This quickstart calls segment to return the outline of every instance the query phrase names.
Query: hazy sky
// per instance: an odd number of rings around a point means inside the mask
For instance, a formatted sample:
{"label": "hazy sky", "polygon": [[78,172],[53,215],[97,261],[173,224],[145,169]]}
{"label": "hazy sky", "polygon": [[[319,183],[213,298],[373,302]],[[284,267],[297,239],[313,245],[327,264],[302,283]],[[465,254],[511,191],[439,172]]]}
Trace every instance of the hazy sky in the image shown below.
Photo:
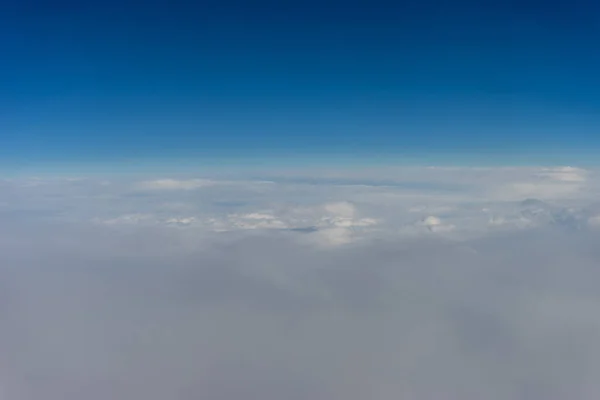
{"label": "hazy sky", "polygon": [[381,160],[417,163],[425,157],[448,162],[551,163],[591,162],[598,147],[600,71],[600,7],[596,1],[388,1],[146,1],[75,1],[7,0],[0,5],[0,155],[3,165],[28,165],[56,161],[84,164],[136,160],[152,163],[186,159],[199,163],[249,159],[276,160],[294,158],[336,162],[333,157],[359,157],[365,164]]}

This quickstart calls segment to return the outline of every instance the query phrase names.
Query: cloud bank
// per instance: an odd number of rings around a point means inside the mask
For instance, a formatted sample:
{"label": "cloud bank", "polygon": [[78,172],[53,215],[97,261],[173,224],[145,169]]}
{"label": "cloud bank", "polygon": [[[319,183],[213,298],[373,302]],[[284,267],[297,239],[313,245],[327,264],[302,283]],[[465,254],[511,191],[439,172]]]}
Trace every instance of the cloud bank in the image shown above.
{"label": "cloud bank", "polygon": [[[380,185],[304,182],[283,179],[272,184],[252,184],[252,179],[180,190],[139,191],[138,181],[53,180],[34,185],[24,180],[0,182],[0,392],[5,399],[225,399],[492,399],[597,399],[600,394],[600,294],[598,290],[600,256],[594,171],[585,171],[585,180],[544,175],[545,169],[520,170],[510,178],[503,170],[433,171],[425,169],[413,173],[412,181],[429,182],[431,187]],[[579,185],[577,190],[554,190],[549,198],[521,198],[516,194],[491,195],[515,183],[549,181],[557,185]],[[466,172],[474,182],[458,191],[450,186],[462,184]]]}

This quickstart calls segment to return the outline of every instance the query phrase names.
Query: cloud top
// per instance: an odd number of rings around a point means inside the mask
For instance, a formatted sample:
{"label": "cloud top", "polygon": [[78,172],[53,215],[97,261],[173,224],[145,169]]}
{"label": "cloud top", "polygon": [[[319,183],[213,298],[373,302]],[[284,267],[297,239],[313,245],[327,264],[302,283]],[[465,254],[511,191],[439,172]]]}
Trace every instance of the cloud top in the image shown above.
{"label": "cloud top", "polygon": [[600,328],[598,283],[600,275],[598,182],[595,171],[544,168],[468,169],[429,168],[398,172],[396,177],[373,176],[373,180],[424,182],[428,185],[366,185],[366,175],[354,178],[361,184],[300,182],[283,178],[264,184],[267,177],[224,180],[146,178],[137,182],[117,177],[64,179],[8,180],[0,182],[0,387],[6,399],[30,400],[121,399],[306,399],[317,400],[402,399],[521,400],[597,399],[600,394]]}
{"label": "cloud top", "polygon": [[206,179],[193,179],[187,180],[165,179],[156,179],[158,180],[143,181],[136,184],[136,189],[147,190],[190,190],[202,188],[214,185],[213,181]]}

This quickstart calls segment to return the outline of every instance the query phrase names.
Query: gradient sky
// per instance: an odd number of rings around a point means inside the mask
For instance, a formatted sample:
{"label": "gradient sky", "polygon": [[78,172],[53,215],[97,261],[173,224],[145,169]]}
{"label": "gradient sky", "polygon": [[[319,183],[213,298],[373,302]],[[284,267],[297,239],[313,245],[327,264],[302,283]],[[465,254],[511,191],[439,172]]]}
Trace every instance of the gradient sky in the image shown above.
{"label": "gradient sky", "polygon": [[360,1],[147,1],[115,0],[78,2],[74,1],[4,0],[0,5],[0,158],[4,167],[61,162],[86,163],[115,163],[119,161],[211,160],[360,157],[367,159],[460,161],[476,155],[509,163],[516,160],[559,161],[582,162],[600,148],[600,4],[596,1]]}

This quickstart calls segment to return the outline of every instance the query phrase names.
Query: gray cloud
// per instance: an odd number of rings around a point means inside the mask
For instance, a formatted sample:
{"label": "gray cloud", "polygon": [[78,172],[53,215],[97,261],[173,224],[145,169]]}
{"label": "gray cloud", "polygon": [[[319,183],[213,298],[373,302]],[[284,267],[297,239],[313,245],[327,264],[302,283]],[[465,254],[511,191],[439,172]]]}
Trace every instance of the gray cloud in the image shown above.
{"label": "gray cloud", "polygon": [[228,177],[227,181],[146,177],[126,179],[21,179],[0,181],[0,395],[7,399],[223,399],[467,399],[598,399],[600,392],[600,316],[598,228],[597,172],[568,168],[419,168],[343,174],[283,175],[269,183]]}
{"label": "gray cloud", "polygon": [[466,241],[452,241],[434,237],[372,241],[330,248],[314,247],[287,233],[197,235],[193,232],[146,228],[119,229],[41,223],[0,228],[0,387],[5,399],[118,399],[358,399],[597,399],[600,394],[600,313],[598,235],[592,231],[564,230],[560,225],[499,235],[486,235]]}

